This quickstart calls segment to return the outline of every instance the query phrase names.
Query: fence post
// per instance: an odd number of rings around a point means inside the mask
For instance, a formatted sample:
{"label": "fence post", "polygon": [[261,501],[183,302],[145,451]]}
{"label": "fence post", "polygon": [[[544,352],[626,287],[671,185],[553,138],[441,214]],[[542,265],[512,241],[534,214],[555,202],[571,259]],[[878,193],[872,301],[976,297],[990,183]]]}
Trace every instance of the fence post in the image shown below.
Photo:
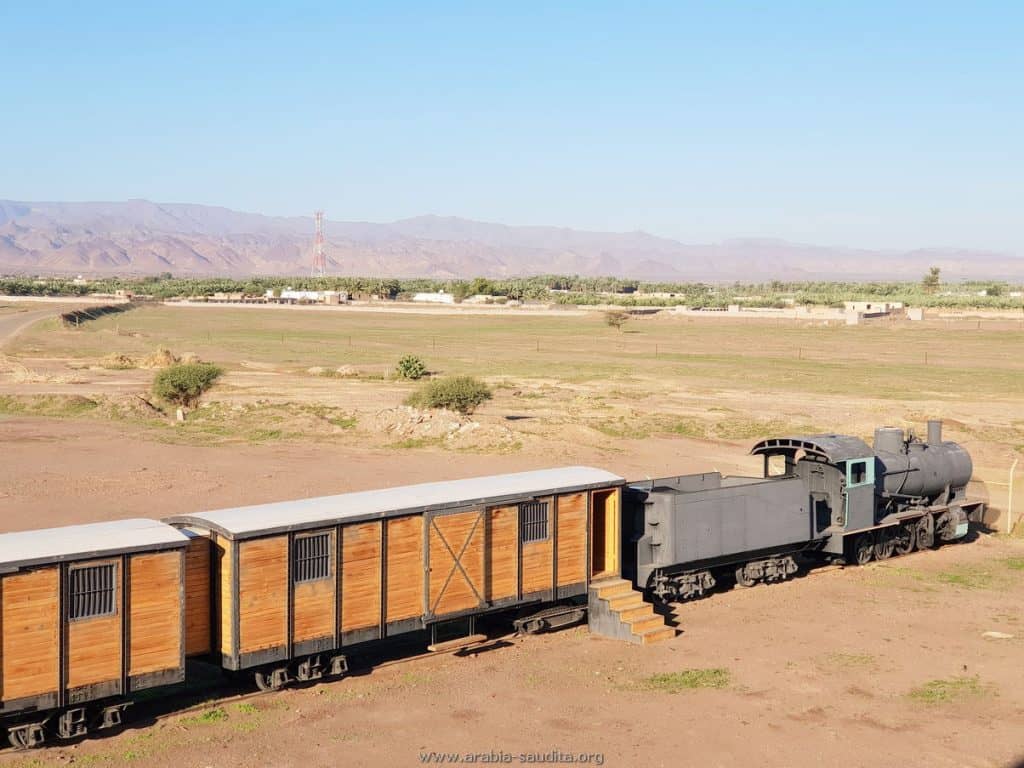
{"label": "fence post", "polygon": [[1013,503],[1014,481],[1015,471],[1019,461],[1019,457],[1015,457],[1009,473],[1008,493],[1007,516],[1007,534],[1012,533],[1013,527],[1012,521]]}

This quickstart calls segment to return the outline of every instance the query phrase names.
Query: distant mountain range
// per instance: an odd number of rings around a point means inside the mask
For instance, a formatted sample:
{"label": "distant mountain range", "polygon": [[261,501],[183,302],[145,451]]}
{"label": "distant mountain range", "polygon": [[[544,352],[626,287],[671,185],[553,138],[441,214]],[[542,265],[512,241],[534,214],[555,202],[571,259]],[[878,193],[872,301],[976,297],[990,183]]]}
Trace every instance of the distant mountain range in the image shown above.
{"label": "distant mountain range", "polygon": [[[591,232],[544,226],[509,226],[450,217],[423,216],[387,223],[327,221],[326,225],[328,273],[339,275],[452,278],[571,274],[685,281],[860,279],[916,280],[931,266],[941,267],[944,279],[1024,279],[1024,259],[1015,255],[963,249],[924,249],[909,251],[882,251],[808,245],[768,239],[740,239],[696,246],[640,232],[618,233]],[[142,200],[105,203],[32,203],[0,200],[0,273],[37,274],[140,275],[169,272],[179,276],[306,275],[310,273],[313,217],[275,217],[238,212],[226,208],[185,204],[160,204]]]}

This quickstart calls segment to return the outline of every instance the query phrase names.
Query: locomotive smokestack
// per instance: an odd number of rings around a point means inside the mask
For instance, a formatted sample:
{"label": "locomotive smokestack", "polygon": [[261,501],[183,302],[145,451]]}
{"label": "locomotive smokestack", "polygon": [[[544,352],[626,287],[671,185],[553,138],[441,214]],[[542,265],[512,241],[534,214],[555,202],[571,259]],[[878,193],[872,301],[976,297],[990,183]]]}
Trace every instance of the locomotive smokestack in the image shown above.
{"label": "locomotive smokestack", "polygon": [[942,420],[929,420],[927,423],[927,443],[930,445],[939,445],[942,441]]}

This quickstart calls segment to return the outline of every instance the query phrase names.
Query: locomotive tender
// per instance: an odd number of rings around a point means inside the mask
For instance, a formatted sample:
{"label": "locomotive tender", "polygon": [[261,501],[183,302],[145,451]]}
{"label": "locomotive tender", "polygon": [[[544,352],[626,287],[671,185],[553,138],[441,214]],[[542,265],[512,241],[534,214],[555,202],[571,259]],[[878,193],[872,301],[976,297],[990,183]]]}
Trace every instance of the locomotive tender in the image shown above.
{"label": "locomotive tender", "polygon": [[967,498],[965,490],[973,472],[971,458],[959,444],[942,440],[941,421],[929,421],[926,441],[897,428],[877,428],[872,448],[857,437],[831,434],[764,439],[750,451],[765,458],[762,478],[726,477],[714,472],[647,481],[628,485],[624,501],[631,543],[625,553],[624,574],[660,601],[675,601],[702,596],[726,575],[742,586],[786,579],[797,573],[800,558],[828,559],[863,565],[874,559],[882,560],[964,537],[968,529],[968,519],[980,519],[985,503]]}
{"label": "locomotive tender", "polygon": [[962,538],[985,505],[965,495],[973,464],[961,446],[942,440],[940,422],[929,422],[927,441],[888,427],[876,430],[873,448],[854,436],[820,435],[764,439],[751,452],[764,458],[763,478],[725,477],[716,472],[634,483],[592,467],[569,467],[401,487],[177,516],[162,522],[136,519],[0,535],[0,726],[16,748],[36,747],[51,735],[66,739],[118,725],[135,691],[177,684],[187,678],[188,660],[202,659],[232,673],[250,673],[261,690],[347,672],[346,656],[401,634],[463,625],[472,635],[476,616],[519,611],[515,626],[529,632],[589,617],[590,631],[645,645],[675,636],[647,599],[680,600],[704,594],[725,576],[744,586],[791,577],[806,556],[861,564]]}

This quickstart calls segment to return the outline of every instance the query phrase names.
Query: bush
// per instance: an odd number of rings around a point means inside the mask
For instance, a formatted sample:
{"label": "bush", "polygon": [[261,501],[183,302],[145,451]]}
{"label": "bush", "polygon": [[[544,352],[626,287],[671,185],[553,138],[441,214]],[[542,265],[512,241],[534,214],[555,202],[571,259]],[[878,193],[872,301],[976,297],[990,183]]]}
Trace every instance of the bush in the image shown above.
{"label": "bush", "polygon": [[194,405],[205,391],[207,391],[223,372],[218,366],[208,363],[178,363],[163,369],[156,374],[153,383],[153,392],[155,396],[168,402],[186,407]]}
{"label": "bush", "polygon": [[396,373],[399,378],[411,380],[417,380],[423,377],[427,372],[426,366],[419,357],[412,355],[406,355],[399,360],[396,369]]}
{"label": "bush", "polygon": [[407,399],[407,404],[423,408],[444,408],[468,414],[484,402],[492,397],[492,393],[485,383],[471,376],[454,376],[429,382]]}
{"label": "bush", "polygon": [[629,317],[625,312],[615,310],[606,312],[604,318],[607,325],[615,328],[621,331],[623,325],[628,321]]}

